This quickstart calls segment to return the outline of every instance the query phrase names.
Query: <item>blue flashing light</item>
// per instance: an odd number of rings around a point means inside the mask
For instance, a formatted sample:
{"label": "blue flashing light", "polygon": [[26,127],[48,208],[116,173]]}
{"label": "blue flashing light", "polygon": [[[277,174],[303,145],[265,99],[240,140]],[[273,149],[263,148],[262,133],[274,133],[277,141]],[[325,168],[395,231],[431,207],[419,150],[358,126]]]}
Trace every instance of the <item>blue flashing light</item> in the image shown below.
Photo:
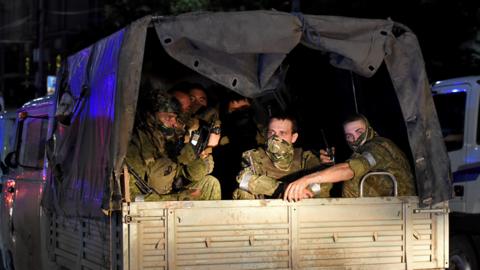
{"label": "blue flashing light", "polygon": [[462,92],[466,92],[468,91],[464,88],[452,88],[454,89],[450,89],[442,93],[445,94],[458,93]]}

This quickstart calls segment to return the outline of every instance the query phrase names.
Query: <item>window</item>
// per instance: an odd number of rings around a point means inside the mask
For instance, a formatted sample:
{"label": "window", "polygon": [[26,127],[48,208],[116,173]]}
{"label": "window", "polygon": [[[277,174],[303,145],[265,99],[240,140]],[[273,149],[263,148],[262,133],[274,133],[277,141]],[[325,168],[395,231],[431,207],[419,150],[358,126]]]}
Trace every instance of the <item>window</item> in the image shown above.
{"label": "window", "polygon": [[434,99],[435,105],[440,122],[443,137],[448,151],[452,151],[461,149],[463,145],[464,133],[465,112],[466,100],[466,92],[452,92],[447,94],[438,94],[434,95]]}
{"label": "window", "polygon": [[21,138],[19,152],[19,164],[26,167],[41,168],[43,167],[44,158],[48,124],[48,118],[26,118],[24,121],[22,130],[21,134]]}

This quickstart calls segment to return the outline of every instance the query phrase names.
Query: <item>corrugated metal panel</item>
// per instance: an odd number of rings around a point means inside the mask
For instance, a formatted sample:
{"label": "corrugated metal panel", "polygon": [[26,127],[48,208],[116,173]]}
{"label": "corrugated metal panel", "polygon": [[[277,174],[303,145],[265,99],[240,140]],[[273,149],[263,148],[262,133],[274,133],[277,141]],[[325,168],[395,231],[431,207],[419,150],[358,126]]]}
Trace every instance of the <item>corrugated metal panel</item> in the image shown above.
{"label": "corrugated metal panel", "polygon": [[430,213],[412,213],[412,235],[410,236],[412,240],[413,259],[414,263],[413,264],[415,269],[429,269],[437,267],[442,268],[448,268],[448,215],[440,213]]}
{"label": "corrugated metal panel", "polygon": [[414,252],[413,254],[414,262],[432,262],[433,254],[433,245],[432,222],[431,214],[426,213],[424,214],[413,214],[413,248]]}
{"label": "corrugated metal panel", "polygon": [[56,216],[51,224],[51,247],[53,248],[54,260],[56,264],[66,269],[110,269],[110,249],[111,245],[109,227],[108,222],[90,219],[74,219],[58,216]]}
{"label": "corrugated metal panel", "polygon": [[298,267],[301,269],[305,268],[320,267],[327,269],[334,267],[346,267],[361,266],[369,269],[369,265],[380,267],[382,264],[385,269],[397,268],[405,270],[404,245],[404,225],[402,203],[381,205],[366,205],[360,208],[353,205],[324,205],[297,207],[299,228],[298,236],[299,240],[299,258]]}
{"label": "corrugated metal panel", "polygon": [[138,205],[131,206],[129,210],[130,217],[136,217],[130,221],[128,227],[131,237],[129,241],[131,243],[128,256],[132,259],[129,263],[129,268],[125,269],[167,269],[167,254],[166,243],[167,239],[166,230],[166,209],[159,208],[155,207],[155,204],[144,204],[145,207],[137,207]]}
{"label": "corrugated metal panel", "polygon": [[[242,269],[441,269],[444,263],[442,247],[434,249],[434,245],[442,244],[445,231],[445,216],[433,214],[413,214],[413,210],[418,204],[414,197],[402,198],[324,199],[308,200],[297,203],[290,203],[279,200],[245,201],[177,202],[148,202],[124,204],[124,212],[129,214],[126,228],[130,243],[128,258],[130,269],[148,269],[147,267],[158,269]],[[435,227],[438,222],[442,229],[437,232]],[[439,243],[435,242],[435,237],[439,237]]]}

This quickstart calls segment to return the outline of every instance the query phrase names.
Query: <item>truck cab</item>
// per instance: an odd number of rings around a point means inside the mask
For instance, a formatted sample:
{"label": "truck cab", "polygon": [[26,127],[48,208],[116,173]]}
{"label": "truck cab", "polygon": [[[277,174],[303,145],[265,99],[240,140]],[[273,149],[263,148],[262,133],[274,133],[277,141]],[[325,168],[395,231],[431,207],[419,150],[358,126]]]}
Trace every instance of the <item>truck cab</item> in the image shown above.
{"label": "truck cab", "polygon": [[[0,168],[1,166],[0,175],[0,198],[3,202],[4,187],[7,191],[9,188],[6,181],[4,181],[6,178],[2,176],[8,173],[8,167],[5,165],[4,160],[5,156],[10,152],[13,146],[13,140],[15,137],[15,132],[16,112],[2,112],[0,115],[0,148],[1,146],[0,154]],[[7,212],[4,209],[4,203],[0,203],[0,219],[7,218],[2,214]],[[0,232],[0,247],[3,246],[4,241],[3,236]],[[4,265],[3,264],[3,255],[0,251],[0,266]]]}
{"label": "truck cab", "polygon": [[[40,253],[31,253],[33,243],[38,243],[40,235],[40,226],[39,222],[41,213],[38,207],[43,189],[45,178],[45,147],[49,122],[49,113],[53,107],[52,97],[43,97],[31,101],[22,106],[15,114],[3,115],[10,120],[9,129],[2,129],[3,142],[2,149],[8,149],[9,153],[4,156],[5,167],[1,179],[2,186],[0,196],[0,217],[2,221],[0,229],[0,251],[3,267],[11,270],[13,265],[18,267],[35,269],[40,260]],[[28,253],[28,258],[24,257]],[[29,224],[29,226],[22,225]]]}
{"label": "truck cab", "polygon": [[480,221],[480,198],[478,194],[480,187],[480,127],[479,123],[480,109],[480,76],[471,76],[439,81],[433,84],[432,88],[434,100],[451,164],[453,176],[453,197],[449,202],[451,212],[450,223],[451,264],[468,267],[458,269],[478,269],[480,244],[479,237],[480,229],[478,225]]}

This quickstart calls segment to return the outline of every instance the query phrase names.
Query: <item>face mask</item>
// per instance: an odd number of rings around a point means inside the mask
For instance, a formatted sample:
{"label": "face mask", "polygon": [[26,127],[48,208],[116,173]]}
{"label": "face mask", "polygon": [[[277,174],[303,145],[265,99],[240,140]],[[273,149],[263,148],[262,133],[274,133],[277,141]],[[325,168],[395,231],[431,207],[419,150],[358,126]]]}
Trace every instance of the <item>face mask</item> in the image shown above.
{"label": "face mask", "polygon": [[159,127],[163,134],[166,138],[167,140],[172,138],[175,137],[176,131],[175,133],[175,128],[171,128],[166,126],[163,124],[159,124]]}
{"label": "face mask", "polygon": [[367,134],[368,130],[362,134],[353,142],[348,142],[349,147],[355,152],[357,151],[359,147],[365,143],[367,136]]}
{"label": "face mask", "polygon": [[349,146],[354,152],[358,151],[361,146],[366,142],[370,140],[376,136],[377,134],[373,128],[370,125],[367,119],[365,117],[364,120],[366,124],[365,132],[358,137],[354,142],[347,142]]}
{"label": "face mask", "polygon": [[275,167],[282,170],[288,170],[293,160],[294,148],[292,144],[282,139],[275,135],[273,135],[267,140],[266,145],[266,152],[267,156],[271,159]]}

